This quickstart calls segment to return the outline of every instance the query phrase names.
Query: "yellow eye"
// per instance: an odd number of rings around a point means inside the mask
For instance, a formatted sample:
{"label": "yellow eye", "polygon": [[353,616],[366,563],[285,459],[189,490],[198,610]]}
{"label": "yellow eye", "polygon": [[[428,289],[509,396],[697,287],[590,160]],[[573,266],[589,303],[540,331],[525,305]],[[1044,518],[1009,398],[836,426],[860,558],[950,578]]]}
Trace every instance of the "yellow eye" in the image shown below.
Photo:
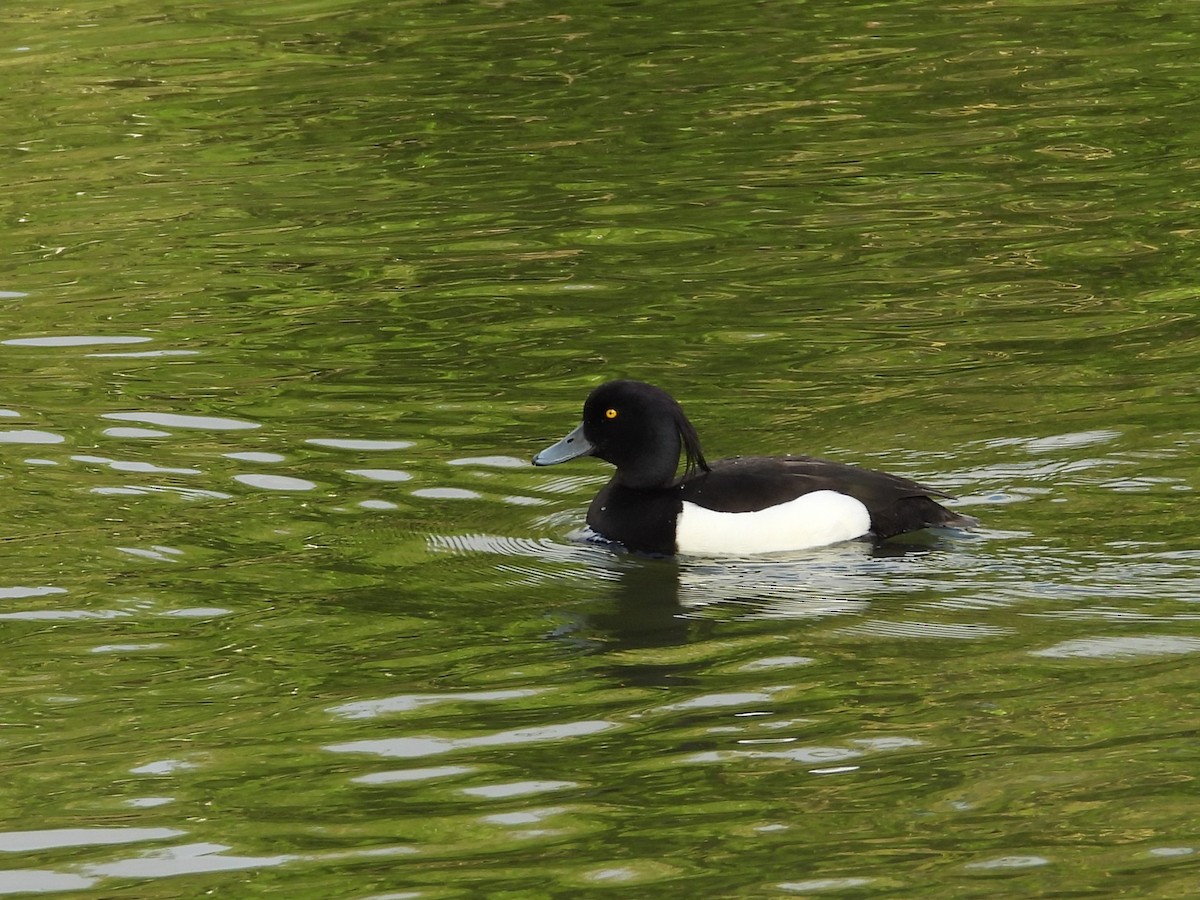
{"label": "yellow eye", "polygon": [[604,414],[606,418],[610,420],[615,419],[618,415],[618,410],[614,408],[607,408]]}

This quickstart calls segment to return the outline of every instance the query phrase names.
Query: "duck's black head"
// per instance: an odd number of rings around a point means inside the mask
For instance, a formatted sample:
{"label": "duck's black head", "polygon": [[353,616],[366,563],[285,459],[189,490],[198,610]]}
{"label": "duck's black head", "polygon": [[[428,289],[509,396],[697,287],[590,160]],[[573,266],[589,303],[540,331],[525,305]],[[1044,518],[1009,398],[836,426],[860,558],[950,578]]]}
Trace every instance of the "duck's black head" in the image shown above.
{"label": "duck's black head", "polygon": [[582,423],[570,434],[533,458],[534,465],[549,465],[589,454],[610,462],[617,467],[617,480],[627,486],[641,489],[667,487],[673,483],[681,452],[687,455],[683,479],[708,469],[695,430],[676,401],[664,391],[646,383],[629,380],[614,380],[603,384],[593,390],[584,403]]}

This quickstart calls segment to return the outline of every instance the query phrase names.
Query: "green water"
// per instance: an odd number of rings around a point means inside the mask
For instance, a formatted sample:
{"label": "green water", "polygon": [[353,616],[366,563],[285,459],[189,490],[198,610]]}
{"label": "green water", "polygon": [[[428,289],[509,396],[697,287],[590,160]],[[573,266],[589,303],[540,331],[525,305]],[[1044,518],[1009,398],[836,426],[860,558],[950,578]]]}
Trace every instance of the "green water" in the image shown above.
{"label": "green water", "polygon": [[[20,0],[0,11],[0,548],[0,892],[84,897],[1089,896],[1180,897],[1200,890],[1196,679],[1200,676],[1200,551],[1196,546],[1200,147],[1197,17],[1192,4],[1019,3],[356,3],[51,5]],[[765,560],[637,560],[571,539],[606,471],[594,460],[535,471],[525,461],[575,424],[585,391],[614,375],[657,381],[684,401],[710,456],[809,452],[884,468],[952,490],[983,529],[913,547],[843,546]]]}

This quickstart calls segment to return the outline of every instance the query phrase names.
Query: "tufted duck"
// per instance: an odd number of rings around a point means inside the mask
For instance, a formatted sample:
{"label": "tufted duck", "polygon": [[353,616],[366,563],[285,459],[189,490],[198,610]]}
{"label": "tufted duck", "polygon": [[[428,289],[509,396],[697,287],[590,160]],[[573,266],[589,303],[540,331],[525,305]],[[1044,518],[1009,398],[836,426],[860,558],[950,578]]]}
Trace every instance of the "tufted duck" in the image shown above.
{"label": "tufted duck", "polygon": [[[534,456],[533,465],[547,466],[590,454],[617,466],[614,476],[592,501],[586,520],[594,532],[635,552],[667,555],[678,553],[713,555],[748,554],[810,548],[867,536],[880,540],[929,527],[970,527],[976,520],[944,508],[931,498],[950,495],[902,477],[814,457],[738,457],[707,463],[695,430],[674,398],[655,386],[631,380],[613,380],[594,389],[584,403],[582,423],[560,441]],[[682,451],[685,461],[682,476],[675,477]]]}

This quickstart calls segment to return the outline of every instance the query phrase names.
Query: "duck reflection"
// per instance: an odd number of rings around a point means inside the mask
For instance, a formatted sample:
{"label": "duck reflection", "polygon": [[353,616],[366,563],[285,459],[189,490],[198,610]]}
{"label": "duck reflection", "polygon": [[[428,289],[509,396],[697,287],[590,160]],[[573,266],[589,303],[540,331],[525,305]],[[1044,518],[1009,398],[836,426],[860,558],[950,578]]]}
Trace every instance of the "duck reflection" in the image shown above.
{"label": "duck reflection", "polygon": [[909,594],[914,587],[903,575],[914,559],[938,550],[937,539],[914,542],[857,542],[783,555],[716,560],[683,557],[653,558],[598,549],[590,560],[591,575],[608,588],[581,609],[575,607],[552,635],[555,639],[573,641],[596,650],[618,650],[673,646],[708,638],[719,625],[733,620],[817,618],[861,614],[869,603],[899,592]]}
{"label": "duck reflection", "polygon": [[677,559],[658,559],[624,556],[615,560],[617,575],[610,595],[583,617],[579,627],[609,648],[631,649],[684,644],[695,638],[697,630],[710,631],[710,622],[688,617],[680,598],[680,567]]}
{"label": "duck reflection", "polygon": [[907,577],[917,560],[946,546],[939,538],[901,542],[852,542],[785,554],[724,559],[689,557],[649,557],[617,551],[610,546],[585,540],[567,542],[526,540],[482,535],[433,538],[431,549],[454,552],[484,552],[509,557],[502,567],[507,575],[518,574],[523,584],[571,584],[568,601],[553,614],[560,620],[547,636],[585,651],[599,653],[681,645],[709,638],[716,628],[733,621],[776,619],[816,619],[860,614],[872,603],[927,587],[930,574],[926,560],[918,563],[922,578]]}

